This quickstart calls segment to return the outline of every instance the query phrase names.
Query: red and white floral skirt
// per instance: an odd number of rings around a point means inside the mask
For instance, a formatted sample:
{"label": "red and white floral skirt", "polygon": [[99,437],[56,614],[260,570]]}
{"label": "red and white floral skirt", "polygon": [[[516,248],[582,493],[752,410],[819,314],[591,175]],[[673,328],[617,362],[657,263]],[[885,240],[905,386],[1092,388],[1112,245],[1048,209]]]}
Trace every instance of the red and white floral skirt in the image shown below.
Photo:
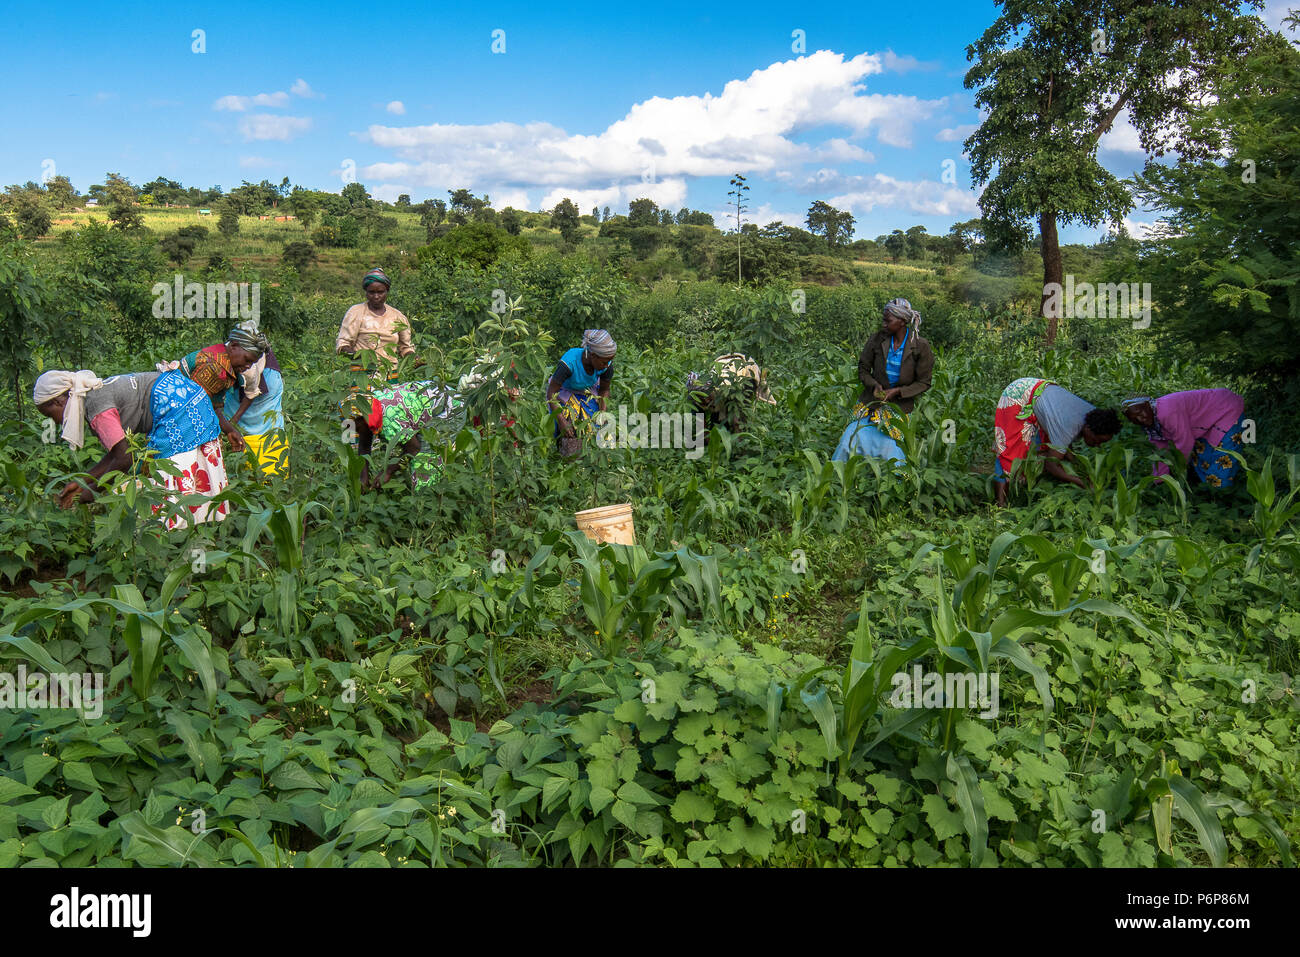
{"label": "red and white floral skirt", "polygon": [[[172,455],[167,460],[180,470],[180,475],[170,475],[158,469],[155,473],[156,480],[161,487],[175,493],[167,498],[174,503],[183,495],[204,495],[210,497],[217,495],[227,487],[228,483],[220,436],[192,450]],[[215,505],[210,503],[186,504],[194,523],[222,521],[229,512],[229,501],[223,501]],[[185,516],[173,514],[164,519],[167,530],[189,526]],[[154,515],[162,511],[161,506],[154,506]]]}

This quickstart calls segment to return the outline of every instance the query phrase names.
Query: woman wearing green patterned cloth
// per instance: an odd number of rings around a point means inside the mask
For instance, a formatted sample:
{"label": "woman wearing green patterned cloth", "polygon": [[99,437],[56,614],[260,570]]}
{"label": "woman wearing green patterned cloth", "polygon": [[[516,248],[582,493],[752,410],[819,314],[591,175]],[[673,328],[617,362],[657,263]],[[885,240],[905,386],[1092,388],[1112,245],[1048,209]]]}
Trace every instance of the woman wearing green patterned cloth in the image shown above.
{"label": "woman wearing green patterned cloth", "polygon": [[465,423],[465,410],[461,397],[451,389],[430,380],[389,385],[357,396],[352,402],[352,416],[358,439],[358,452],[364,457],[370,456],[375,439],[398,447],[399,460],[372,477],[368,461],[362,466],[361,487],[378,490],[396,474],[405,459],[410,461],[412,490],[419,492],[434,487],[441,480],[443,463],[440,455],[425,444],[421,434],[423,429],[434,428],[445,435],[455,434]]}

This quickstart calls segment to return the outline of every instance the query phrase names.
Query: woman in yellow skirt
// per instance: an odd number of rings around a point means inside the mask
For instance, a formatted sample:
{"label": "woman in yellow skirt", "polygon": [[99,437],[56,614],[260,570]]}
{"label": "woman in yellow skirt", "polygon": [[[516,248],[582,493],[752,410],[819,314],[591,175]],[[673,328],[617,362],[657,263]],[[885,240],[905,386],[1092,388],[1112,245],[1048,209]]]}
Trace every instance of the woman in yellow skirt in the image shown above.
{"label": "woman in yellow skirt", "polygon": [[234,388],[227,390],[224,399],[226,416],[233,426],[243,425],[244,439],[262,475],[287,476],[289,451],[282,410],[283,376],[272,349],[268,346],[264,354],[264,365],[258,385],[258,396],[250,402]]}

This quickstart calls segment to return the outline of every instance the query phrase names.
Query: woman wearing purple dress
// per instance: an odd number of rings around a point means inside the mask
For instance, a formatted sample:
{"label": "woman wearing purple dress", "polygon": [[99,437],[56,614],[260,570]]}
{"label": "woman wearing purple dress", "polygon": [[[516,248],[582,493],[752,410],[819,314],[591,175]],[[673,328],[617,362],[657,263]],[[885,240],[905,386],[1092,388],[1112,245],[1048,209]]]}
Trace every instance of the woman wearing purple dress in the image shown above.
{"label": "woman wearing purple dress", "polygon": [[[1219,388],[1170,393],[1155,399],[1145,396],[1127,400],[1123,405],[1124,416],[1145,430],[1150,441],[1158,449],[1176,447],[1188,461],[1188,477],[1215,489],[1232,487],[1241,463],[1229,453],[1242,451],[1241,433],[1243,425],[1244,398],[1229,389]],[[1171,471],[1165,463],[1157,462],[1153,471],[1158,480]]]}

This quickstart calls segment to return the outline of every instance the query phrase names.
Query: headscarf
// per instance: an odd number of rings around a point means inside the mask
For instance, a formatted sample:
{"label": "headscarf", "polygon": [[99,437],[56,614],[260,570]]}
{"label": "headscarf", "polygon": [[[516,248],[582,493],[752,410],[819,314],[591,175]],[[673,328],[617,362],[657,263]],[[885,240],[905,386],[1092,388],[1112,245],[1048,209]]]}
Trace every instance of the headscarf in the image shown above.
{"label": "headscarf", "polygon": [[372,284],[378,282],[383,283],[385,287],[391,289],[391,282],[382,269],[377,267],[368,272],[363,279],[363,289],[367,289]]}
{"label": "headscarf", "polygon": [[909,301],[902,298],[897,298],[888,302],[882,309],[885,316],[896,316],[910,325],[914,333],[919,333],[921,318],[920,313],[913,309]]}
{"label": "headscarf", "polygon": [[1156,407],[1154,399],[1149,396],[1139,396],[1123,400],[1121,404],[1121,410],[1144,404],[1150,405],[1153,421],[1150,427],[1143,427],[1149,440],[1156,441],[1164,441],[1163,431],[1156,414]]}
{"label": "headscarf", "polygon": [[270,345],[265,335],[255,328],[250,328],[248,323],[243,323],[232,328],[226,340],[226,346],[236,345],[253,355],[255,361],[260,358]]}
{"label": "headscarf", "polygon": [[592,356],[599,358],[607,357],[611,358],[616,354],[617,345],[608,331],[602,329],[598,330],[588,329],[583,333],[582,344],[583,350]]}
{"label": "headscarf", "polygon": [[80,449],[84,444],[84,397],[90,391],[102,387],[104,383],[93,371],[83,370],[76,372],[51,370],[42,374],[35,382],[33,392],[33,402],[38,406],[65,393],[70,393],[64,409],[64,421],[61,435],[73,448]]}

